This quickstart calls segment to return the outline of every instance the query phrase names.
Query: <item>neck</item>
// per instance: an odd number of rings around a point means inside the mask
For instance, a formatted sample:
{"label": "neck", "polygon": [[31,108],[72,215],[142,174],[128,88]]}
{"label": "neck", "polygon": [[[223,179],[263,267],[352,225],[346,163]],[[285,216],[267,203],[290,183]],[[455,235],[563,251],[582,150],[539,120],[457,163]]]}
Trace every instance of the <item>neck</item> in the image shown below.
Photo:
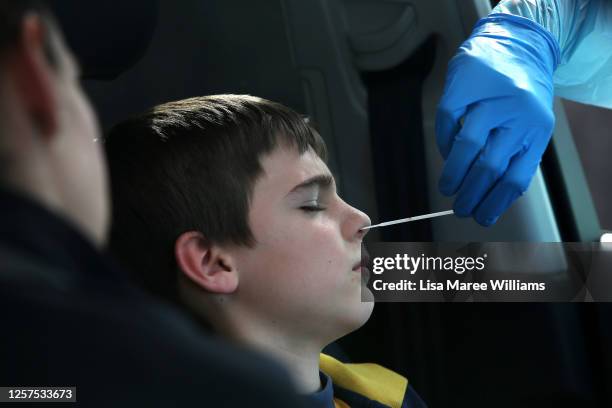
{"label": "neck", "polygon": [[67,192],[71,190],[70,182],[61,171],[60,154],[45,148],[40,139],[32,130],[24,126],[16,126],[8,132],[4,129],[0,129],[0,136],[4,133],[8,135],[19,135],[19,139],[13,136],[13,140],[20,140],[20,142],[9,146],[0,146],[0,159],[3,165],[0,169],[0,184],[25,195],[43,206],[48,210],[68,221],[95,246],[99,248],[103,245],[105,231],[101,231],[91,228],[91,213],[87,200],[79,200],[71,199]]}
{"label": "neck", "polygon": [[321,387],[319,372],[319,356],[321,348],[312,347],[310,349],[293,344],[285,339],[277,338],[275,342],[274,339],[267,339],[264,343],[258,339],[244,339],[240,342],[246,342],[250,345],[259,349],[280,363],[288,371],[300,394],[310,394],[318,391]]}
{"label": "neck", "polygon": [[[53,177],[53,173],[49,167],[48,157],[45,153],[39,141],[41,137],[35,134],[35,130],[29,126],[23,112],[13,104],[6,102],[15,100],[15,95],[0,94],[0,124],[4,125],[0,129],[0,158],[3,162],[0,171],[0,184],[27,196],[55,213],[64,214],[64,204],[56,182]],[[4,91],[9,93],[12,86],[6,86]],[[0,81],[1,85],[6,85],[6,81]]]}
{"label": "neck", "polygon": [[232,319],[227,319],[224,327],[220,328],[224,335],[243,345],[252,347],[270,356],[282,365],[289,372],[300,394],[310,394],[319,390],[321,386],[319,374],[319,356],[326,343],[322,341],[313,341],[312,336],[288,333],[278,326],[273,324],[259,324],[255,319],[249,318],[241,322],[245,324],[226,324]]}
{"label": "neck", "polygon": [[46,166],[45,158],[38,155],[34,147],[31,147],[32,153],[28,155],[23,155],[17,158],[11,156],[7,154],[6,160],[7,164],[3,171],[0,183],[11,189],[23,194],[43,205],[48,209],[56,213],[63,213],[63,202],[59,193],[55,187],[55,183],[51,177],[51,173]]}

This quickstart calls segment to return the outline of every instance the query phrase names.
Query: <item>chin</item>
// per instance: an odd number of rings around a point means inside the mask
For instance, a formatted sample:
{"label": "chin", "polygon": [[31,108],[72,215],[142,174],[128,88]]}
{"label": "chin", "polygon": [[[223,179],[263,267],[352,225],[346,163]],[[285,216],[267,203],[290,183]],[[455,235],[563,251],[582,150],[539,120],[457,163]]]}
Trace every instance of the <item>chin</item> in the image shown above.
{"label": "chin", "polygon": [[343,325],[346,329],[346,332],[342,335],[345,335],[357,330],[365,324],[369,319],[373,311],[374,305],[374,301],[359,301],[351,311],[350,318],[344,320]]}
{"label": "chin", "polygon": [[360,302],[360,305],[362,309],[362,315],[358,325],[355,330],[359,328],[365,324],[368,321],[372,314],[374,307],[375,304],[373,298],[369,289],[365,290],[370,294],[371,298],[365,298],[366,300]]}

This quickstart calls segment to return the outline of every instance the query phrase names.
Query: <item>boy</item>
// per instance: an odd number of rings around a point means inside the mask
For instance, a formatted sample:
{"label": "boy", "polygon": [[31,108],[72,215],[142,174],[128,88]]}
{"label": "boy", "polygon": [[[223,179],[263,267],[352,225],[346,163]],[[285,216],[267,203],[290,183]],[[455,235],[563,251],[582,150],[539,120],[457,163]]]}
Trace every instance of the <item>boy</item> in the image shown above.
{"label": "boy", "polygon": [[285,364],[300,390],[313,406],[409,406],[424,406],[402,376],[375,365],[345,365],[320,353],[323,347],[364,324],[372,313],[373,302],[361,302],[360,245],[370,218],[340,199],[336,193],[334,180],[325,163],[326,148],[322,139],[297,113],[277,103],[251,96],[217,95],[168,103],[113,127],[105,141],[113,183],[115,224],[112,231],[111,245],[119,257],[136,271],[138,280],[155,293],[182,304],[199,319],[210,323],[214,331],[232,340],[263,351]]}

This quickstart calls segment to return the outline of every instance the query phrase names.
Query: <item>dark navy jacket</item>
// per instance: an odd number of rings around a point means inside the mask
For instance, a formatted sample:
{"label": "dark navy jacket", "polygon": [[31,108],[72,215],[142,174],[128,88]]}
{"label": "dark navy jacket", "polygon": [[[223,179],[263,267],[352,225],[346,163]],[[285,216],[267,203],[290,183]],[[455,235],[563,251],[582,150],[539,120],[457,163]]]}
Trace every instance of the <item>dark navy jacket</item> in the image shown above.
{"label": "dark navy jacket", "polygon": [[153,300],[132,286],[117,267],[94,248],[68,223],[34,202],[13,192],[0,189],[0,386],[76,386],[77,405],[98,407],[183,406],[239,407],[250,406],[283,407],[300,405],[284,373],[267,361],[248,353],[224,346],[212,340],[174,310]]}

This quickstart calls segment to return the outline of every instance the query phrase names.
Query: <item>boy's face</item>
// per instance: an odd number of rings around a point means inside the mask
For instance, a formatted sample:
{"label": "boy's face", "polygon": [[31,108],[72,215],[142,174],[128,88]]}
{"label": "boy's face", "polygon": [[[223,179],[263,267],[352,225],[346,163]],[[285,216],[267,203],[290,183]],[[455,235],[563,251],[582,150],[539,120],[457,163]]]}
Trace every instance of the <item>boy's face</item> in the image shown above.
{"label": "boy's face", "polygon": [[360,245],[365,233],[361,228],[371,224],[368,216],[345,203],[336,193],[335,183],[326,164],[311,149],[301,155],[296,149],[278,148],[261,160],[264,172],[255,185],[248,219],[257,244],[253,248],[237,248],[235,258],[239,276],[238,296],[248,305],[250,317],[264,321],[302,336],[331,341],[357,328],[368,320],[374,303],[361,301]]}

